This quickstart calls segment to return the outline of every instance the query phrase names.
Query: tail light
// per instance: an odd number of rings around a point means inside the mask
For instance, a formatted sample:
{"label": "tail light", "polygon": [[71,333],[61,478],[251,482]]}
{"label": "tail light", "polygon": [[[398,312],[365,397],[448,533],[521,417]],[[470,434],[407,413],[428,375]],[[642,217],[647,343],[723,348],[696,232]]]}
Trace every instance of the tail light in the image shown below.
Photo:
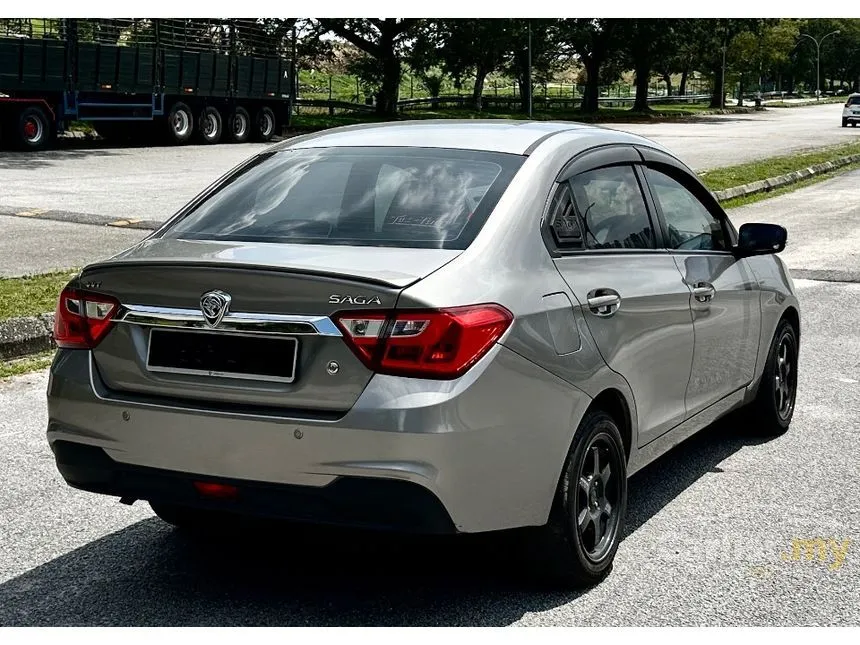
{"label": "tail light", "polygon": [[112,320],[120,306],[117,300],[108,296],[86,292],[67,287],[62,292],[57,304],[54,323],[54,340],[58,347],[91,349],[97,345],[109,330]]}
{"label": "tail light", "polygon": [[374,311],[353,311],[336,314],[334,319],[351,349],[367,367],[378,373],[421,378],[452,379],[461,376],[484,355],[508,328],[513,320],[513,315],[506,308],[493,304],[480,305],[437,310]]}

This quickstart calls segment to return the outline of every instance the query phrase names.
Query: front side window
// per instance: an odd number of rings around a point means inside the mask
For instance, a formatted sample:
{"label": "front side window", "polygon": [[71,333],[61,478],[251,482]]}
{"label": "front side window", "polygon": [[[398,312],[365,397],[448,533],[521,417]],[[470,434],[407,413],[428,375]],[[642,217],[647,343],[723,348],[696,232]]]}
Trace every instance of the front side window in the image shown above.
{"label": "front side window", "polygon": [[668,229],[666,243],[669,249],[688,250],[726,250],[725,234],[721,223],[698,198],[679,182],[665,173],[648,168],[648,181],[655,199],[658,203]]}
{"label": "front side window", "polygon": [[571,181],[575,203],[582,223],[583,235],[587,248],[594,249],[624,248],[629,249],[654,249],[654,236],[645,201],[633,166],[614,166],[589,171],[575,176]]}
{"label": "front side window", "polygon": [[330,244],[464,249],[470,244],[524,160],[520,155],[460,150],[379,147],[354,148],[290,149],[261,156],[257,161],[244,168],[166,230],[163,237],[184,239],[292,243]]}

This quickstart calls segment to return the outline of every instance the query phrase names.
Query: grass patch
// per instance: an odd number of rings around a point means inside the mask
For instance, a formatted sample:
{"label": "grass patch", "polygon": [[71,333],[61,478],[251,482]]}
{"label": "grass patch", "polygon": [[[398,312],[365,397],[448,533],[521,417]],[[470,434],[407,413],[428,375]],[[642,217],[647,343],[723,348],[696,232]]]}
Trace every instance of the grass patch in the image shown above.
{"label": "grass patch", "polygon": [[37,354],[23,358],[0,362],[0,379],[3,379],[39,370],[43,370],[50,366],[54,355],[54,351],[51,351]]}
{"label": "grass patch", "polygon": [[54,311],[60,291],[77,272],[69,269],[65,271],[18,278],[0,278],[0,320],[16,317],[29,316]]}
{"label": "grass patch", "polygon": [[727,210],[747,205],[786,194],[833,178],[844,173],[860,169],[860,162],[856,162],[842,167],[832,172],[813,176],[793,184],[769,191],[743,197],[740,197],[721,202],[721,206]]}
{"label": "grass patch", "polygon": [[732,166],[718,168],[700,173],[700,177],[707,187],[713,191],[717,191],[769,178],[775,177],[806,168],[813,165],[835,160],[847,156],[860,153],[860,142],[824,147],[805,152],[768,158],[753,162]]}

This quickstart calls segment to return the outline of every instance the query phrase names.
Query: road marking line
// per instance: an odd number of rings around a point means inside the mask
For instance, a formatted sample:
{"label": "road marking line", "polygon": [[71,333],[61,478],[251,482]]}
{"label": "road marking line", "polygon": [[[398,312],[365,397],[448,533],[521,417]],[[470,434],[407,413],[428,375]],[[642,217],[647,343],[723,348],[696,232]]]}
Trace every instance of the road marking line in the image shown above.
{"label": "road marking line", "polygon": [[127,226],[132,223],[131,221],[127,220],[119,220],[108,223],[108,226],[112,226],[121,227]]}

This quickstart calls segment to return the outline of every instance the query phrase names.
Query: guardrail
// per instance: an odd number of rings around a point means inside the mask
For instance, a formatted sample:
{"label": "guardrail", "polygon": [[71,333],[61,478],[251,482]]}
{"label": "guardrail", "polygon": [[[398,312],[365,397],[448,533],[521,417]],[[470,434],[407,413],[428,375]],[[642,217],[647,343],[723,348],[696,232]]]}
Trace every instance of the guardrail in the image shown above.
{"label": "guardrail", "polygon": [[[327,113],[331,115],[360,112],[374,112],[376,107],[367,104],[345,101],[322,99],[296,99],[294,104],[298,112]],[[398,101],[399,109],[405,111],[421,107],[442,108],[472,106],[474,99],[470,96],[440,96],[406,99]],[[583,98],[578,96],[564,97],[556,97],[536,95],[533,99],[533,106],[545,109],[575,109],[579,107]],[[680,96],[655,96],[647,98],[650,104],[696,103],[710,100],[710,94],[696,94]],[[482,99],[482,107],[487,108],[497,107],[508,108],[521,104],[521,98],[517,96],[506,96],[484,95]],[[635,96],[601,96],[598,100],[600,104],[608,107],[632,104]]]}

